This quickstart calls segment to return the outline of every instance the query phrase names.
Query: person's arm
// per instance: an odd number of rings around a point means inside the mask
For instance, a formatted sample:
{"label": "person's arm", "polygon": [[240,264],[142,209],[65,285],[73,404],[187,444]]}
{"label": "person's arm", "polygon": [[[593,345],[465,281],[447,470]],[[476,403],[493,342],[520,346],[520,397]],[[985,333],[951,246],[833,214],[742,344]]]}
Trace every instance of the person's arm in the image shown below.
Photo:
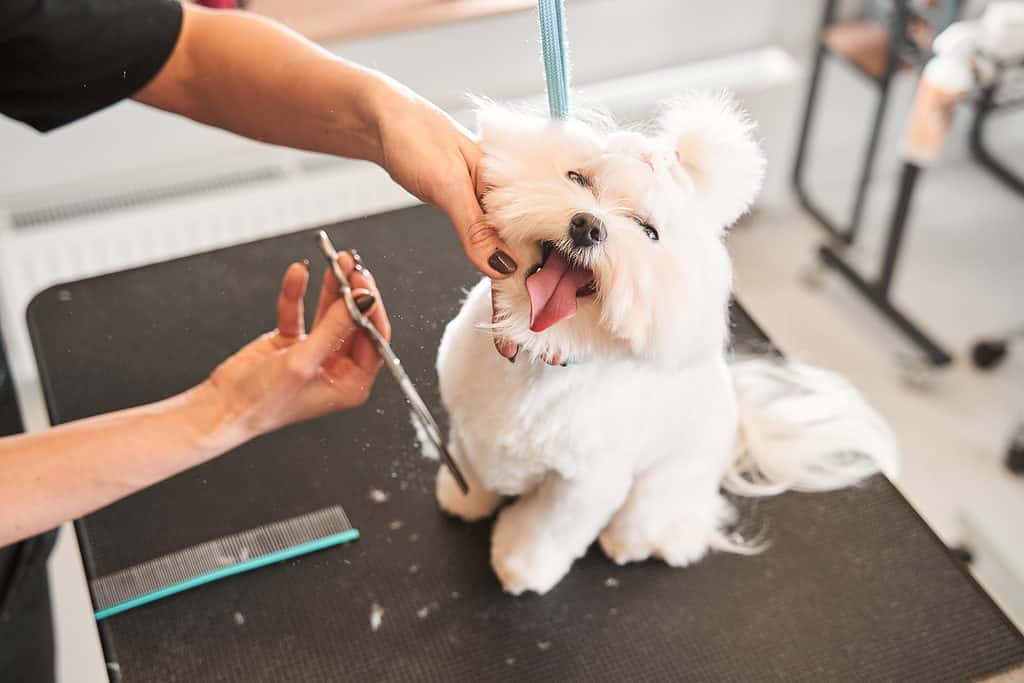
{"label": "person's arm", "polygon": [[0,547],[42,532],[70,519],[81,516],[206,460],[238,444],[238,433],[219,421],[207,390],[199,388],[155,404],[72,423],[43,432],[0,439]]}
{"label": "person's arm", "polygon": [[[278,329],[255,340],[219,366],[205,382],[190,391],[157,403],[70,423],[42,432],[0,439],[0,548],[88,513],[225,452],[258,435],[298,421],[364,403],[381,362],[369,339],[357,330],[337,292],[334,276],[326,272],[313,331],[306,336],[301,302],[310,276],[306,267],[296,263],[286,272],[278,302]],[[384,335],[390,337],[390,325],[372,278],[365,270],[356,272],[351,256],[343,253],[339,259],[373,320]]]}
{"label": "person's arm", "polygon": [[134,97],[138,101],[248,137],[279,145],[371,161],[382,166],[411,194],[442,209],[449,216],[472,263],[487,276],[501,279],[517,269],[506,247],[485,220],[476,193],[476,177],[480,151],[472,136],[444,113],[407,88],[376,72],[345,61],[276,22],[242,12],[209,10],[185,4],[181,32],[171,56],[157,76]]}

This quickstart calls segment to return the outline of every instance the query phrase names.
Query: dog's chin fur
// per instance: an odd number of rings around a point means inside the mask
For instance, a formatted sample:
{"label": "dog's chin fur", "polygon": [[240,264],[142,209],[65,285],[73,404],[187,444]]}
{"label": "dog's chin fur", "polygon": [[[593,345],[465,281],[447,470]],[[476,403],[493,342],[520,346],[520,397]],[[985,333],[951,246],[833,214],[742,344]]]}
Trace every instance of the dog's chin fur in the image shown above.
{"label": "dog's chin fur", "polygon": [[[521,268],[504,281],[479,283],[445,333],[437,359],[442,397],[451,419],[450,448],[469,473],[473,491],[464,497],[444,470],[438,476],[438,499],[445,510],[471,520],[493,514],[503,496],[522,496],[502,511],[492,537],[492,563],[506,591],[550,590],[599,535],[606,554],[618,563],[659,557],[676,566],[696,561],[712,548],[749,553],[754,547],[727,534],[735,514],[719,491],[723,485],[753,496],[793,488],[826,489],[849,484],[880,469],[894,473],[896,449],[886,426],[841,379],[815,369],[758,362],[729,365],[726,355],[731,268],[723,242],[724,230],[748,209],[761,184],[765,164],[750,123],[727,96],[692,95],[667,105],[653,135],[624,131],[599,118],[557,122],[487,102],[479,103],[485,210]],[[577,313],[540,332],[532,332],[526,278],[541,261],[544,242],[593,272],[597,293],[577,298]],[[580,212],[593,215],[605,225],[607,237],[594,247],[576,248],[567,233],[571,219]],[[493,334],[516,342],[521,351],[513,364],[494,351]],[[548,367],[544,358],[571,362],[570,368]],[[571,170],[586,179],[585,186],[568,177]],[[644,224],[658,231],[655,241]]]}

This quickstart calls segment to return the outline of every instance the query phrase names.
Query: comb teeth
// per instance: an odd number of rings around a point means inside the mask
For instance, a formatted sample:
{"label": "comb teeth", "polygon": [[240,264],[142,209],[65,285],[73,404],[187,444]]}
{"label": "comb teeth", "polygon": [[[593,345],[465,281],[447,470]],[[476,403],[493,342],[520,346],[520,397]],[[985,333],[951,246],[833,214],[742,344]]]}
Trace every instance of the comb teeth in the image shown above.
{"label": "comb teeth", "polygon": [[96,609],[100,611],[176,584],[181,584],[242,563],[250,563],[275,553],[352,530],[352,526],[343,509],[338,505],[314,512],[280,521],[207,542],[124,569],[94,580],[90,585]]}

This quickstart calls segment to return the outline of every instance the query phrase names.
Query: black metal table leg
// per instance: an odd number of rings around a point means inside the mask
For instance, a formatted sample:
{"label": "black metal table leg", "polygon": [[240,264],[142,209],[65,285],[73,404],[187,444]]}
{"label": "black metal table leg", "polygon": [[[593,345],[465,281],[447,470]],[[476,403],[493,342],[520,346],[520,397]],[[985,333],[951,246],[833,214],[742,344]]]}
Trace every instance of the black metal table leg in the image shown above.
{"label": "black metal table leg", "polygon": [[1024,422],[1018,428],[1012,439],[1007,451],[1005,463],[1007,468],[1013,473],[1019,476],[1024,476]]}
{"label": "black metal table leg", "polygon": [[991,154],[984,144],[983,130],[989,116],[996,108],[994,101],[998,83],[994,83],[981,90],[975,109],[969,136],[969,143],[970,149],[977,162],[989,171],[1009,188],[1019,194],[1024,195],[1024,180]]}
{"label": "black metal table leg", "polygon": [[887,109],[891,83],[900,61],[899,42],[905,32],[910,13],[904,2],[896,2],[889,32],[891,37],[884,70],[880,76],[872,77],[863,71],[879,88],[878,99],[854,197],[854,203],[849,224],[844,228],[838,226],[815,204],[805,186],[803,177],[808,141],[810,136],[825,57],[829,51],[825,41],[825,33],[834,20],[836,0],[828,0],[824,13],[799,135],[792,178],[794,189],[801,206],[828,232],[835,238],[849,244],[854,242],[861,223],[872,171],[877,153],[881,130]]}
{"label": "black metal table leg", "polygon": [[827,0],[816,49],[800,130],[792,175],[793,186],[798,199],[804,209],[832,234],[837,235],[841,232],[834,227],[831,222],[814,204],[803,185],[803,172],[807,148],[817,101],[817,95],[824,63],[828,51],[824,41],[824,33],[833,20],[837,0]]}
{"label": "black metal table leg", "polygon": [[879,83],[880,90],[868,144],[862,164],[861,173],[858,183],[851,220],[844,239],[849,244],[853,244],[860,227],[869,184],[877,152],[881,130],[888,104],[891,84],[900,59],[898,45],[899,40],[905,33],[908,20],[908,10],[905,3],[895,2],[892,24],[890,30],[891,40],[885,70]]}
{"label": "black metal table leg", "polygon": [[883,314],[904,333],[909,340],[922,350],[931,364],[940,367],[950,363],[953,358],[895,306],[890,299],[890,290],[906,226],[912,196],[920,171],[919,166],[904,162],[897,201],[893,214],[881,270],[877,280],[871,281],[866,279],[840,255],[829,246],[821,246],[818,251],[822,262],[842,275]]}

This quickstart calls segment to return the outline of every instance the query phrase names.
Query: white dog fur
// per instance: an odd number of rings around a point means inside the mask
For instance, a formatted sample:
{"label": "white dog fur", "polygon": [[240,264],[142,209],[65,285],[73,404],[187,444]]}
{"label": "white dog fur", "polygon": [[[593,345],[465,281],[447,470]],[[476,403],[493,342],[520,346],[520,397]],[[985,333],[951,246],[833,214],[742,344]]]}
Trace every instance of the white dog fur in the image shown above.
{"label": "white dog fur", "polygon": [[[491,564],[506,592],[548,592],[597,538],[606,555],[619,564],[655,557],[677,567],[699,560],[711,549],[750,553],[758,548],[729,533],[736,516],[721,489],[747,495],[775,494],[787,489],[824,490],[849,485],[879,470],[893,477],[898,461],[894,440],[883,420],[839,377],[811,367],[765,360],[731,361],[727,354],[731,265],[723,242],[724,230],[747,210],[760,187],[765,163],[748,118],[726,96],[692,95],[667,106],[653,135],[620,130],[605,120],[556,122],[487,102],[479,105],[485,210],[521,266],[515,275],[500,282],[480,281],[444,333],[437,362],[442,398],[451,420],[450,449],[470,479],[471,491],[464,497],[445,468],[438,473],[437,496],[442,509],[469,521],[491,516],[505,497],[519,497],[500,511],[492,536]],[[542,260],[544,242],[552,244],[568,263],[591,270],[598,292],[578,298],[576,314],[539,332],[531,331],[531,303],[525,279]],[[583,249],[569,237],[570,220],[584,212],[604,223],[604,240]],[[521,346],[514,363],[495,352],[494,333]],[[492,326],[492,286],[500,321]],[[569,361],[568,367],[550,366],[544,358]]]}

